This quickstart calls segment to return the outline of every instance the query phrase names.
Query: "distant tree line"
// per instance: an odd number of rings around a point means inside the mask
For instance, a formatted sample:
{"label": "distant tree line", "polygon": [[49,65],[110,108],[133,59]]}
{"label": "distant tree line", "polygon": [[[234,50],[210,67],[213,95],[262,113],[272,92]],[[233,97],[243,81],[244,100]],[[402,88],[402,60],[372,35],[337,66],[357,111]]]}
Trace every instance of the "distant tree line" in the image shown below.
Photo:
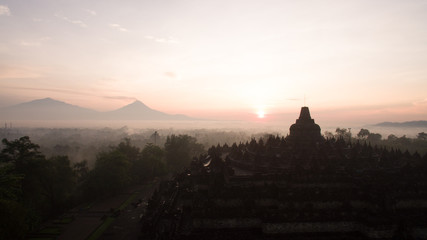
{"label": "distant tree line", "polygon": [[25,136],[15,140],[2,139],[2,149],[0,155],[0,239],[24,239],[27,232],[37,230],[45,220],[59,215],[79,203],[92,201],[119,193],[130,186],[152,180],[172,172],[179,171],[190,163],[193,156],[200,154],[204,151],[203,145],[199,144],[194,137],[186,135],[169,135],[163,148],[150,143],[145,146],[142,150],[132,145],[131,140],[126,138],[116,146],[112,146],[109,150],[97,153],[94,169],[89,169],[86,160],[72,164],[67,156],[55,156],[48,158],[40,152],[40,146],[30,141],[29,137]]}
{"label": "distant tree line", "polygon": [[173,129],[169,128],[159,129],[146,128],[140,129],[132,129],[125,127],[120,128],[23,128],[0,129],[0,142],[2,138],[11,139],[16,139],[25,136],[29,136],[32,141],[37,143],[40,147],[40,151],[47,157],[61,155],[66,155],[72,163],[81,162],[86,159],[88,167],[93,169],[98,153],[108,151],[110,146],[116,146],[125,138],[131,139],[132,145],[142,149],[149,143],[163,147],[166,142],[168,136],[174,134],[177,136],[182,135],[186,135],[197,138],[197,142],[206,146],[212,146],[212,145],[245,141],[249,139],[263,135],[265,133],[242,130],[233,130],[233,131],[217,129]]}
{"label": "distant tree line", "polygon": [[386,147],[390,149],[399,149],[402,151],[408,151],[412,153],[418,152],[419,154],[423,155],[427,153],[427,133],[421,132],[417,134],[416,138],[409,138],[405,135],[398,137],[393,134],[388,135],[385,139],[381,134],[377,133],[373,133],[368,130],[363,128],[354,136],[351,133],[349,129],[343,128],[336,128],[335,135],[331,132],[327,131],[324,134],[325,138],[335,138],[337,139],[342,138],[347,141],[351,140],[351,142],[361,141],[369,143],[373,145],[378,145]]}

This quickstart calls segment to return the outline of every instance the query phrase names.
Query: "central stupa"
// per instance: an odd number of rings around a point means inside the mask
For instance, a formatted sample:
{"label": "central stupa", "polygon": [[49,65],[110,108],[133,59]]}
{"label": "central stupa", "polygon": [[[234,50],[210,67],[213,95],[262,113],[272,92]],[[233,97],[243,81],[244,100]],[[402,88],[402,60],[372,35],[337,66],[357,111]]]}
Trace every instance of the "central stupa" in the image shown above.
{"label": "central stupa", "polygon": [[310,115],[309,107],[304,106],[301,109],[300,115],[295,124],[291,125],[290,129],[290,133],[286,139],[290,142],[299,145],[311,145],[325,141],[321,134],[321,130],[318,124],[316,124]]}

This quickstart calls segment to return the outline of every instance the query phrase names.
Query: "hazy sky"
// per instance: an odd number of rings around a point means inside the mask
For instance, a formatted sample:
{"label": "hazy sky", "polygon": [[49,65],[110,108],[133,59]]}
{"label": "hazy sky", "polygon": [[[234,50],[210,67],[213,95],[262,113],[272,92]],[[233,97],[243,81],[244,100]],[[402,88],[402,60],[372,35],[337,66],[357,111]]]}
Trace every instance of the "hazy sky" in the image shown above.
{"label": "hazy sky", "polygon": [[102,111],[115,109],[138,99],[155,109],[170,113],[181,113],[198,117],[247,118],[259,111],[265,111],[267,119],[279,113],[298,112],[306,97],[306,105],[319,116],[365,122],[414,120],[427,119],[427,1],[359,0],[355,1],[215,0],[66,0],[0,0],[0,107],[40,98],[49,97],[77,105]]}

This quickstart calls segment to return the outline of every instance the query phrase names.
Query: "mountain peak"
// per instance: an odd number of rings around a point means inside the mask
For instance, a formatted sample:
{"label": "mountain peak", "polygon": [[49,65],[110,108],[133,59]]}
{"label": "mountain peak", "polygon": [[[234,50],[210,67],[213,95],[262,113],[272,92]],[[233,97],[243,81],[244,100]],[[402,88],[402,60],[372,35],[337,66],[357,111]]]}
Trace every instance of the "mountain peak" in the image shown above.
{"label": "mountain peak", "polygon": [[36,99],[30,102],[60,102],[60,101],[53,99],[49,97],[45,98],[39,99]]}
{"label": "mountain peak", "polygon": [[84,108],[53,99],[48,97],[48,98],[39,99],[0,109],[0,119],[25,120],[83,120],[94,119],[98,120],[102,119],[111,120],[189,120],[189,117],[182,115],[171,115],[152,109],[139,100],[137,100],[119,109],[102,113],[89,109]]}
{"label": "mountain peak", "polygon": [[132,108],[132,109],[136,108],[141,109],[139,108],[149,109],[149,107],[147,106],[142,102],[138,100],[135,100],[135,101],[123,107],[122,106],[122,110],[124,108]]}
{"label": "mountain peak", "polygon": [[49,98],[38,99],[28,102],[20,104],[21,105],[31,105],[36,104],[47,105],[45,104],[52,105],[52,104],[59,105],[70,105],[66,103],[58,100],[53,99],[48,97]]}
{"label": "mountain peak", "polygon": [[97,114],[97,112],[93,110],[84,108],[70,104],[50,98],[44,98],[42,99],[37,99],[32,101],[19,104],[2,109],[1,108],[2,115],[12,120],[61,120],[65,119],[69,120],[88,119],[94,119]]}
{"label": "mountain peak", "polygon": [[143,104],[146,105],[144,103],[137,99],[132,103],[130,104]]}

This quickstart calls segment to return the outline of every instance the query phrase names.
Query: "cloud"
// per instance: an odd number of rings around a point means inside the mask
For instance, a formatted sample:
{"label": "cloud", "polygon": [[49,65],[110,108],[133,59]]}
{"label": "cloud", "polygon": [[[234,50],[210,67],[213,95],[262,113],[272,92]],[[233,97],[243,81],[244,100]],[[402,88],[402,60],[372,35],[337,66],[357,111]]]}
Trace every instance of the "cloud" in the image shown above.
{"label": "cloud", "polygon": [[181,78],[180,74],[173,72],[165,72],[164,75],[169,78],[176,80],[181,80]]}
{"label": "cloud", "polygon": [[160,43],[176,44],[180,43],[177,39],[170,37],[166,38],[156,37],[148,35],[144,37],[146,38],[146,39],[154,41]]}
{"label": "cloud", "polygon": [[109,24],[110,27],[119,31],[126,32],[128,32],[128,29],[125,28],[118,24]]}
{"label": "cloud", "polygon": [[96,16],[97,15],[96,11],[88,9],[84,9],[84,11],[91,15]]}
{"label": "cloud", "polygon": [[89,96],[93,96],[91,94],[80,92],[82,91],[76,91],[64,89],[45,88],[22,87],[4,86],[1,87],[8,89],[22,90],[41,91],[57,93],[61,93],[77,95]]}
{"label": "cloud", "polygon": [[43,70],[38,68],[23,66],[0,65],[0,79],[31,79],[38,78],[42,77],[43,73],[42,75]]}
{"label": "cloud", "polygon": [[120,96],[104,96],[104,98],[108,99],[123,100],[129,100],[133,101],[138,100],[134,97]]}
{"label": "cloud", "polygon": [[134,97],[122,96],[102,96],[95,94],[92,92],[78,91],[70,89],[52,88],[44,88],[30,87],[10,86],[1,86],[1,88],[13,90],[26,90],[42,92],[56,93],[63,94],[67,94],[81,96],[101,97],[106,99],[119,100],[131,101],[135,101],[138,99]]}
{"label": "cloud", "polygon": [[424,99],[419,101],[413,102],[413,105],[418,106],[423,105],[427,105],[427,98]]}
{"label": "cloud", "polygon": [[63,20],[68,22],[79,26],[83,28],[87,28],[88,27],[83,21],[79,20],[73,20],[68,18],[64,16],[58,15],[60,14],[55,14],[55,16]]}
{"label": "cloud", "polygon": [[51,22],[51,20],[42,18],[38,18],[36,17],[31,19],[33,20],[31,21],[36,22]]}
{"label": "cloud", "polygon": [[178,73],[172,72],[165,72],[164,75],[170,78],[171,78],[179,80],[181,77]]}
{"label": "cloud", "polygon": [[165,72],[164,74],[169,77],[171,78],[175,78],[176,76],[177,75],[173,72]]}
{"label": "cloud", "polygon": [[10,16],[11,14],[11,12],[8,6],[2,5],[0,5],[0,16],[4,15],[6,16]]}
{"label": "cloud", "polygon": [[20,45],[25,46],[41,46],[43,42],[45,42],[51,39],[50,37],[43,37],[43,38],[28,40],[21,40]]}

